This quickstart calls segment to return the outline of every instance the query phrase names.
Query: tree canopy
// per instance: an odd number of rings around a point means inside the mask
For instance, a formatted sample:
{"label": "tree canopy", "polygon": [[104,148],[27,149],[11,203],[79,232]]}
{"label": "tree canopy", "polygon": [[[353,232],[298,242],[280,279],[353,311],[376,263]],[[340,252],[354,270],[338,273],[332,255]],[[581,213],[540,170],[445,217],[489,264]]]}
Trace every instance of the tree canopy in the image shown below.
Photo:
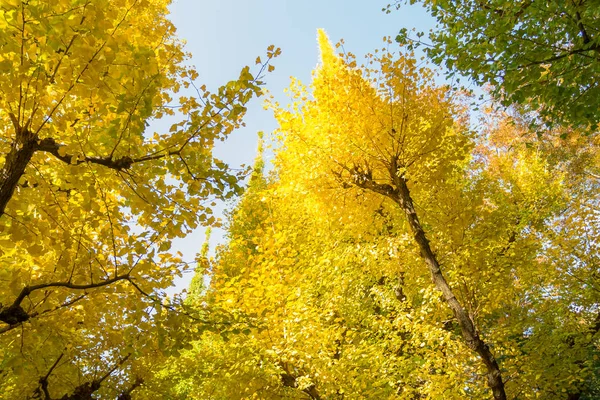
{"label": "tree canopy", "polygon": [[421,3],[436,20],[439,25],[427,36],[429,40],[425,42],[423,33],[413,34],[403,28],[397,38],[399,42],[423,46],[425,52],[437,64],[447,67],[451,74],[458,72],[474,80],[479,85],[490,83],[493,95],[505,105],[518,104],[526,110],[536,112],[549,124],[561,124],[583,129],[596,130],[600,121],[600,88],[597,77],[600,73],[600,3],[596,1],[578,0],[537,2],[529,0],[515,1],[492,0],[474,1],[403,0],[395,3],[399,8],[403,4]]}
{"label": "tree canopy", "polygon": [[[591,400],[600,397],[600,298],[598,205],[600,170],[597,89],[597,9],[592,2],[535,3],[423,1],[441,24],[428,51],[434,61],[492,86],[498,101],[521,106],[503,109],[493,104],[475,115],[468,93],[438,82],[435,71],[413,53],[415,41],[399,46],[389,37],[362,62],[318,30],[319,61],[308,86],[292,78],[287,105],[266,101],[279,126],[271,136],[260,135],[255,167],[237,172],[213,155],[214,145],[242,125],[248,101],[262,94],[263,76],[280,50],[270,46],[264,59],[256,58],[256,72],[245,66],[238,77],[211,93],[200,82],[168,17],[168,0],[3,0],[0,9],[0,120],[0,399],[81,400],[104,399],[520,399]],[[198,228],[215,226],[215,201],[231,201],[226,223],[228,239],[212,254],[206,241],[192,261],[172,248],[173,242]],[[192,268],[195,275],[185,295],[165,296],[175,277]],[[167,117],[173,122],[167,132],[153,132],[152,121]],[[542,18],[550,31],[527,25]],[[275,155],[270,165],[263,158],[267,145]]]}
{"label": "tree canopy", "polygon": [[288,108],[272,104],[280,125],[273,173],[269,177],[257,176],[231,215],[228,243],[207,268],[196,273],[211,276],[210,286],[192,296],[200,307],[227,310],[240,325],[234,329],[205,332],[165,370],[164,376],[178,376],[172,395],[187,398],[340,398],[459,399],[504,398],[591,399],[598,395],[598,298],[595,260],[596,232],[589,220],[589,200],[598,185],[588,174],[595,169],[596,145],[581,146],[590,139],[581,133],[565,146],[557,131],[532,144],[523,134],[529,128],[519,117],[489,112],[485,117],[485,130],[476,135],[469,127],[466,103],[449,88],[435,85],[431,71],[418,65],[410,52],[391,53],[386,47],[367,57],[367,67],[359,66],[352,55],[339,56],[323,32],[319,33],[321,60],[309,88],[294,80],[290,88],[292,103]]}
{"label": "tree canopy", "polygon": [[[196,83],[198,73],[186,64],[187,56],[167,15],[168,0],[23,1],[6,0],[0,6],[0,63],[4,72],[0,78],[0,169],[0,393],[2,398],[79,399],[127,397],[150,376],[151,359],[168,350],[170,342],[178,341],[164,334],[164,321],[178,317],[183,311],[163,313],[175,306],[162,293],[187,266],[179,254],[170,251],[172,241],[199,226],[214,223],[210,202],[218,198],[229,198],[240,191],[239,176],[211,154],[214,145],[242,123],[246,103],[260,92],[260,76],[267,63],[253,76],[246,66],[239,77],[212,93]],[[178,118],[168,132],[149,132],[149,121],[171,115]],[[183,88],[195,89],[192,96],[177,94]],[[269,59],[278,51],[270,48]]]}

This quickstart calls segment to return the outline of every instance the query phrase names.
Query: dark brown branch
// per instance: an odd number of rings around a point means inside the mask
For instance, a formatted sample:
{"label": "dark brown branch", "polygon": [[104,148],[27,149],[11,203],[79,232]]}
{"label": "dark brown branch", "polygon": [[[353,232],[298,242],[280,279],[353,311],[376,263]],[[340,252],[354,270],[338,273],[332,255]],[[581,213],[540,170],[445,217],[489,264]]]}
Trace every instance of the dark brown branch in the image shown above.
{"label": "dark brown branch", "polygon": [[129,280],[130,278],[129,274],[124,274],[110,279],[94,283],[86,284],[75,284],[68,282],[57,282],[45,283],[31,286],[27,286],[23,288],[21,292],[13,304],[20,304],[24,299],[27,296],[34,291],[51,287],[62,287],[77,290],[85,290],[90,289],[97,288],[109,285],[118,281],[125,280]]}
{"label": "dark brown branch", "polygon": [[101,388],[103,382],[128,360],[132,354],[128,354],[128,355],[120,359],[106,374],[99,378],[85,383],[80,385],[76,387],[72,394],[66,394],[58,400],[91,400],[93,399],[92,395]]}
{"label": "dark brown branch", "polygon": [[[594,42],[594,38],[591,38],[583,22],[579,8],[583,5],[585,1],[583,0],[577,3],[573,0],[573,4],[576,9],[575,12],[575,16],[574,20],[581,35],[584,46]],[[600,45],[596,44],[591,48],[600,53]]]}
{"label": "dark brown branch", "polygon": [[52,138],[46,138],[38,142],[36,150],[49,153],[65,163],[73,165],[79,165],[85,163],[89,163],[101,165],[120,172],[129,169],[135,164],[144,162],[157,160],[172,156],[179,156],[192,179],[197,180],[203,180],[204,178],[197,177],[191,170],[181,154],[184,146],[176,150],[166,151],[162,153],[148,155],[137,158],[133,158],[126,156],[114,159],[111,156],[107,157],[91,157],[87,156],[79,157],[71,154],[61,153],[60,149],[65,146],[59,144]]}
{"label": "dark brown branch", "polygon": [[27,321],[31,316],[22,308],[21,304],[24,299],[34,291],[51,287],[62,287],[77,290],[84,290],[97,288],[109,285],[118,281],[125,280],[130,280],[129,274],[124,274],[110,279],[99,282],[87,284],[74,284],[70,282],[56,282],[46,283],[24,287],[11,305],[7,307],[2,307],[0,304],[0,321],[12,325],[18,324]]}
{"label": "dark brown branch", "polygon": [[119,171],[130,168],[135,161],[130,157],[125,156],[117,159],[113,159],[109,157],[91,157],[85,156],[82,158],[69,154],[61,153],[60,149],[65,146],[59,144],[52,138],[45,138],[38,143],[35,149],[36,150],[49,153],[53,155],[58,159],[68,164],[78,165],[84,163],[92,163],[102,165],[115,170]]}
{"label": "dark brown branch", "polygon": [[44,395],[44,399],[51,399],[48,388],[48,380],[50,376],[64,355],[62,352],[60,355],[48,371],[47,374],[39,379],[39,383],[40,385],[34,394],[39,396]]}
{"label": "dark brown branch", "polygon": [[581,19],[581,16],[578,10],[575,13],[576,18],[577,26],[579,29],[582,36],[583,42],[584,44],[588,44],[592,41],[591,40],[585,28]]}
{"label": "dark brown branch", "polygon": [[[62,308],[68,307],[87,296],[87,293],[81,294],[83,295],[78,296],[71,300],[65,302],[53,308],[45,310],[41,312],[34,311],[28,313],[29,319],[34,318],[40,316],[50,313]],[[2,334],[13,329],[21,325],[24,321],[10,325],[0,328],[0,334]]]}
{"label": "dark brown branch", "polygon": [[600,333],[600,310],[597,314],[593,324],[590,328],[590,332],[594,337],[599,331]]}
{"label": "dark brown branch", "polygon": [[[0,321],[5,323],[11,326],[17,325],[28,320],[29,320],[30,316],[21,306],[20,304],[12,304],[11,306],[5,307],[0,308]],[[0,307],[2,306],[0,303]]]}

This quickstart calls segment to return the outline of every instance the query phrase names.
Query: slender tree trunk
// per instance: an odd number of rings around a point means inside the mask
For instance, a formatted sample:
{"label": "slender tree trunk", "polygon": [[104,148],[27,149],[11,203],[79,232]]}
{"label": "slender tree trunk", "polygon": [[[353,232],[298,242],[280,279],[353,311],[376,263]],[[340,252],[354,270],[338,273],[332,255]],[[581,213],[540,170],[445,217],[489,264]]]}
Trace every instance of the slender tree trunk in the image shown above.
{"label": "slender tree trunk", "polygon": [[429,269],[432,280],[438,290],[440,290],[458,322],[464,340],[469,348],[477,353],[483,361],[487,370],[487,382],[492,391],[495,400],[507,400],[504,384],[499,366],[488,346],[479,336],[473,322],[454,294],[450,286],[443,275],[438,261],[430,246],[424,230],[419,221],[405,178],[398,174],[399,168],[395,159],[388,166],[394,186],[387,184],[381,184],[374,181],[370,172],[357,166],[346,169],[352,175],[352,183],[356,186],[381,194],[393,200],[404,212],[406,216],[415,240]]}
{"label": "slender tree trunk", "polygon": [[397,190],[392,199],[403,209],[422,255],[429,269],[433,282],[438,290],[440,290],[458,322],[464,339],[468,347],[479,354],[487,369],[487,377],[488,385],[492,390],[494,399],[505,400],[506,396],[500,369],[488,346],[479,336],[473,322],[455,296],[451,288],[443,275],[436,257],[431,248],[425,233],[419,221],[406,181],[403,177],[396,178]]}

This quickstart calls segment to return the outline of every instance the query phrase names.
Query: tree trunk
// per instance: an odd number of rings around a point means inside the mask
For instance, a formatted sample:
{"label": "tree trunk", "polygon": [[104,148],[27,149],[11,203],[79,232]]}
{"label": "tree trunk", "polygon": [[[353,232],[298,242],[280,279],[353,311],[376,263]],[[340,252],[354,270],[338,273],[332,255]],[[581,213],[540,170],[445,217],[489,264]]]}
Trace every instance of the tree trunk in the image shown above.
{"label": "tree trunk", "polygon": [[404,211],[421,253],[429,269],[432,280],[438,290],[440,290],[458,322],[463,337],[468,347],[481,357],[487,369],[487,382],[492,391],[495,400],[506,400],[504,384],[499,366],[488,346],[479,336],[473,322],[453,293],[451,288],[443,275],[437,259],[430,246],[425,233],[420,223],[404,176],[398,174],[399,168],[396,160],[392,160],[388,167],[394,186],[375,182],[369,170],[356,166],[346,169],[351,173],[353,185],[384,195],[393,200]]}
{"label": "tree trunk", "polygon": [[12,144],[9,152],[6,156],[4,164],[0,173],[0,217],[3,215],[6,207],[13,194],[16,187],[28,164],[37,148],[37,135],[29,131],[27,127],[24,128],[16,127],[16,136],[15,140]]}
{"label": "tree trunk", "polygon": [[506,400],[506,395],[500,369],[488,346],[479,336],[472,320],[454,295],[448,283],[443,275],[436,257],[431,248],[428,240],[418,218],[405,178],[399,176],[396,180],[397,189],[391,198],[403,209],[422,255],[428,266],[433,282],[438,290],[440,290],[458,322],[463,337],[468,347],[476,352],[482,359],[487,369],[487,377],[488,385],[492,390],[495,400]]}

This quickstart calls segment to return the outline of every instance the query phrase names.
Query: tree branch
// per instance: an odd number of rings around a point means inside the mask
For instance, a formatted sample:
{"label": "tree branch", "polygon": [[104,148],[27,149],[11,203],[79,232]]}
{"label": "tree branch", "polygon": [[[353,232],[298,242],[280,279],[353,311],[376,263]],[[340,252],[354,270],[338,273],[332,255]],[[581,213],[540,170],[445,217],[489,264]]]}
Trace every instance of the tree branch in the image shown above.
{"label": "tree branch", "polygon": [[36,145],[35,150],[49,153],[53,155],[58,159],[68,164],[77,165],[84,163],[92,163],[102,165],[115,170],[119,171],[130,168],[134,161],[131,157],[122,157],[117,159],[113,159],[109,157],[91,157],[85,156],[82,158],[61,152],[60,149],[65,145],[60,145],[52,138],[45,138]]}
{"label": "tree branch", "polygon": [[594,45],[594,46],[586,48],[573,49],[573,50],[545,59],[544,60],[532,61],[527,64],[521,66],[520,68],[527,68],[536,65],[546,64],[551,63],[570,56],[573,55],[584,53],[591,51],[600,51],[600,45]]}
{"label": "tree branch", "polygon": [[53,371],[57,366],[60,361],[64,355],[62,352],[60,355],[48,371],[45,376],[41,377],[39,380],[40,385],[34,394],[41,396],[43,394],[45,399],[51,399],[48,389],[48,380]]}
{"label": "tree branch", "polygon": [[[51,309],[48,309],[41,312],[36,311],[28,313],[30,319],[39,316],[44,315],[57,310],[61,308],[68,307],[80,300],[86,297],[88,295],[85,293],[79,296],[78,296],[73,299],[59,305]],[[21,325],[25,321],[14,324],[5,326],[5,327],[0,329],[0,335],[15,328]]]}
{"label": "tree branch", "polygon": [[11,305],[7,307],[0,307],[0,321],[4,322],[10,325],[18,324],[27,321],[31,316],[22,308],[21,304],[24,299],[34,291],[51,287],[62,287],[77,290],[84,290],[102,287],[122,280],[126,280],[130,281],[130,274],[124,274],[110,279],[95,283],[85,284],[74,284],[70,282],[56,282],[46,283],[24,287]]}
{"label": "tree branch", "polygon": [[575,13],[577,25],[579,29],[582,36],[583,43],[588,45],[591,41],[591,40],[582,22],[581,17],[581,16],[578,10]]}
{"label": "tree branch", "polygon": [[89,382],[87,382],[76,387],[72,394],[66,394],[58,400],[85,400],[92,399],[92,394],[99,390],[101,387],[102,383],[129,359],[131,355],[131,353],[124,357],[119,360],[107,373],[98,379],[95,379]]}

